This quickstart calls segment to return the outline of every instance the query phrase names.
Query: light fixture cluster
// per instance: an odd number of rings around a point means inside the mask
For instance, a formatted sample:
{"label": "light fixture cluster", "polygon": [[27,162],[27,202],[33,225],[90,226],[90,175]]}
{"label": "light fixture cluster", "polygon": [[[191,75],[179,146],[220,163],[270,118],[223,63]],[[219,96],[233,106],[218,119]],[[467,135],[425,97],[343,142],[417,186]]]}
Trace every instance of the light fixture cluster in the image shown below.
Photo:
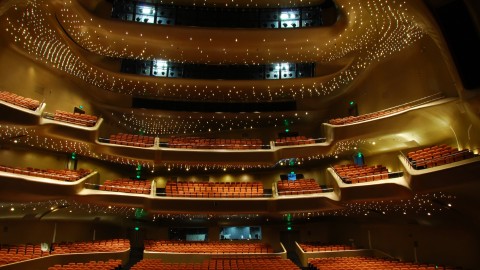
{"label": "light fixture cluster", "polygon": [[[424,33],[411,14],[405,1],[372,0],[366,1],[355,1],[339,0],[340,9],[347,22],[345,29],[337,35],[327,40],[317,41],[314,35],[302,40],[294,40],[294,43],[305,44],[297,48],[290,48],[286,45],[283,51],[273,47],[275,44],[289,44],[288,31],[281,31],[286,34],[281,41],[276,37],[261,37],[256,47],[238,49],[242,44],[242,38],[232,37],[231,46],[217,44],[218,37],[206,36],[199,40],[187,35],[184,40],[173,40],[166,36],[147,37],[140,32],[133,33],[125,32],[110,27],[110,23],[90,16],[82,9],[77,1],[64,1],[62,8],[49,4],[48,0],[29,0],[25,7],[15,7],[16,11],[9,15],[5,31],[10,33],[16,45],[24,50],[38,61],[76,77],[102,89],[129,95],[174,99],[221,101],[235,100],[266,101],[325,96],[343,90],[369,66],[393,54],[401,51],[421,38]],[[161,59],[173,62],[186,63],[191,62],[212,63],[206,50],[218,50],[219,55],[223,55],[221,64],[231,62],[255,65],[273,59],[277,62],[309,62],[328,63],[355,54],[356,56],[348,68],[329,78],[310,78],[297,81],[277,83],[265,82],[254,86],[237,82],[219,84],[214,81],[177,81],[173,79],[145,78],[141,76],[126,76],[100,68],[88,62],[60,30],[55,15],[74,41],[92,52],[106,56],[148,60]],[[197,47],[196,60],[189,59],[184,51]],[[145,40],[142,46],[129,45],[129,40]],[[206,44],[204,48],[198,44]]]}
{"label": "light fixture cluster", "polygon": [[73,152],[80,156],[86,157],[109,162],[135,167],[140,164],[152,173],[161,168],[164,172],[171,171],[195,171],[222,172],[230,171],[259,170],[272,168],[272,164],[264,163],[232,163],[224,164],[221,162],[216,163],[194,162],[170,162],[172,163],[163,162],[157,163],[153,160],[143,160],[102,153],[97,152],[95,146],[89,143],[65,139],[47,137],[42,135],[37,135],[35,130],[26,128],[7,125],[0,125],[0,139],[9,141],[12,137],[17,138],[14,143],[31,147],[44,149],[55,152],[66,153],[68,154]]}
{"label": "light fixture cluster", "polygon": [[351,154],[358,149],[361,145],[366,143],[368,141],[364,139],[352,139],[348,140],[339,141],[335,142],[331,149],[328,153],[322,154],[313,155],[301,158],[302,163],[315,162],[313,161],[319,160],[333,158],[337,159]]}
{"label": "light fixture cluster", "polygon": [[249,130],[267,127],[283,127],[283,123],[287,120],[290,125],[298,125],[302,123],[307,123],[313,119],[308,112],[301,112],[297,111],[293,112],[271,113],[267,115],[259,113],[189,113],[154,112],[149,113],[133,111],[129,112],[114,111],[110,109],[108,116],[116,126],[135,132],[143,132],[147,134],[156,136],[182,134],[192,134],[242,130]]}
{"label": "light fixture cluster", "polygon": [[153,170],[155,169],[155,164],[153,160],[143,160],[102,153],[99,153],[96,149],[93,144],[61,138],[48,137],[44,135],[38,135],[36,130],[32,128],[20,127],[9,125],[0,125],[0,140],[10,140],[15,144],[44,149],[50,151],[70,154],[74,152],[79,156],[87,157],[109,162],[132,166],[136,166],[139,164],[148,169]]}
{"label": "light fixture cluster", "polygon": [[135,217],[136,208],[123,206],[107,205],[100,205],[96,204],[79,202],[74,200],[50,200],[45,201],[18,203],[6,202],[0,203],[0,213],[3,218],[12,217],[17,217],[29,214],[40,215],[45,215],[45,218],[51,218],[67,216],[70,218],[77,216],[81,216],[83,218],[89,215],[92,217],[99,216],[106,216],[130,218]]}
{"label": "light fixture cluster", "polygon": [[36,130],[24,127],[20,127],[11,125],[0,124],[0,140],[3,141],[10,141],[16,143],[22,142],[21,141],[25,138],[30,136],[34,136],[36,134]]}
{"label": "light fixture cluster", "polygon": [[37,134],[36,130],[32,128],[19,127],[11,125],[0,125],[0,139],[5,140],[13,140],[15,138],[13,142],[17,144],[62,153],[75,153],[79,156],[130,166],[135,166],[140,165],[152,172],[160,170],[167,172],[207,172],[239,172],[247,170],[262,170],[271,169],[280,166],[301,166],[308,162],[335,157],[349,153],[366,141],[360,139],[336,142],[329,154],[321,154],[304,157],[294,157],[280,160],[275,163],[271,163],[267,162],[263,163],[231,162],[227,163],[219,162],[190,162],[186,161],[180,162],[160,162],[153,160],[147,160],[131,158],[123,156],[109,154],[97,151],[95,145],[91,143],[72,140],[65,138],[55,138]]}
{"label": "light fixture cluster", "polygon": [[456,196],[437,191],[436,193],[414,194],[413,198],[400,200],[387,200],[367,201],[347,203],[343,205],[343,209],[311,212],[293,213],[293,217],[299,219],[307,219],[324,216],[359,217],[397,216],[399,217],[403,216],[416,218],[417,217],[428,217],[445,213],[455,205]]}

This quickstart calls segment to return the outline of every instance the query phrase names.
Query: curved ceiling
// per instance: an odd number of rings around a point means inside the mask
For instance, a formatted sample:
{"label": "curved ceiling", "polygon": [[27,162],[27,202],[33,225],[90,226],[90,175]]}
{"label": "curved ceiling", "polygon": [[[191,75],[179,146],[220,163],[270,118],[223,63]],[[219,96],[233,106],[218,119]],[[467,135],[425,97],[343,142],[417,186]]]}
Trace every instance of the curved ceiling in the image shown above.
{"label": "curved ceiling", "polygon": [[[303,29],[220,29],[185,27],[167,27],[103,19],[91,14],[75,1],[30,0],[23,5],[10,10],[3,21],[3,27],[14,45],[32,58],[102,89],[127,95],[152,97],[161,99],[215,101],[265,101],[301,99],[337,95],[347,90],[350,84],[371,65],[400,52],[421,38],[425,34],[417,21],[421,21],[410,8],[413,1],[395,2],[383,0],[374,0],[358,2],[337,1],[341,14],[339,22],[332,27]],[[327,65],[350,59],[343,69],[320,77],[284,80],[239,81],[156,78],[123,74],[100,67],[88,61],[87,52],[110,57],[125,57],[139,59],[164,58],[181,62],[240,63],[252,64],[275,61],[311,61]]]}

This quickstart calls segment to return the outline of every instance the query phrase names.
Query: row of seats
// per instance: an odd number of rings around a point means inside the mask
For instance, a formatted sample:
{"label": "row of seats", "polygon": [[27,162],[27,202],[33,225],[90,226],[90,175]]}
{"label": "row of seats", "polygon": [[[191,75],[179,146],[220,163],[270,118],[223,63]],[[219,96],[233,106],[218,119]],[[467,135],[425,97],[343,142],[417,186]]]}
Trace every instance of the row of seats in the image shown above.
{"label": "row of seats", "polygon": [[277,182],[277,187],[278,195],[290,195],[305,194],[322,193],[323,190],[314,179],[298,179],[293,181],[291,180],[282,180]]}
{"label": "row of seats", "polygon": [[390,178],[388,169],[382,165],[369,166],[365,165],[348,164],[344,165],[336,165],[333,167],[335,171],[339,176],[343,182],[350,184],[357,183],[361,183],[379,180],[382,180]]}
{"label": "row of seats", "polygon": [[48,268],[48,270],[103,270],[111,270],[120,269],[120,268],[122,264],[122,260],[117,260],[111,259],[107,261],[92,261],[85,263],[77,262],[79,263],[69,263],[65,265],[63,265],[57,264]]}
{"label": "row of seats", "polygon": [[168,142],[168,146],[172,148],[178,148],[201,149],[233,149],[237,150],[254,149],[262,149],[262,141],[259,139],[215,139],[211,138],[189,137],[171,137]]}
{"label": "row of seats", "polygon": [[56,110],[54,116],[54,120],[64,122],[70,123],[74,124],[88,127],[92,127],[96,124],[97,120],[97,116],[85,114],[72,113],[59,110]]}
{"label": "row of seats", "polygon": [[2,245],[0,248],[0,265],[10,264],[15,262],[27,260],[49,255],[49,252],[43,252],[39,244],[35,245],[31,244],[25,245]]}
{"label": "row of seats", "polygon": [[331,258],[315,258],[309,260],[309,265],[310,269],[327,270],[349,269],[364,270],[383,270],[387,269],[398,270],[435,270],[439,269],[448,270],[452,270],[456,268],[450,267],[446,267],[434,265],[420,264],[408,262],[402,262],[375,258],[361,257],[333,257]]}
{"label": "row of seats", "polygon": [[341,118],[337,118],[329,120],[329,123],[335,125],[342,125],[349,124],[357,122],[369,120],[378,118],[407,110],[411,108],[410,106],[403,106],[405,107],[401,107],[393,109],[376,112],[371,113],[357,116],[350,116]]}
{"label": "row of seats", "polygon": [[277,138],[275,141],[275,145],[278,146],[286,146],[297,145],[314,144],[315,142],[315,140],[311,138],[307,138],[306,136],[293,136],[291,137]]}
{"label": "row of seats", "polygon": [[156,252],[183,253],[198,253],[221,254],[251,253],[273,253],[273,249],[268,244],[257,242],[236,243],[227,241],[228,242],[195,242],[177,241],[155,240],[145,240],[145,251]]}
{"label": "row of seats", "polygon": [[42,251],[40,244],[12,245],[2,245],[0,249],[0,265],[8,264],[22,261],[42,257],[52,255],[76,253],[114,252],[118,252],[128,250],[130,247],[130,242],[126,239],[114,239],[110,240],[104,240],[85,242],[63,243],[57,244],[53,244],[49,251]]}
{"label": "row of seats", "polygon": [[141,147],[153,147],[154,145],[155,137],[149,136],[135,135],[131,134],[117,133],[119,134],[114,134],[110,135],[109,140],[110,144],[115,144],[132,146]]}
{"label": "row of seats", "polygon": [[140,180],[122,179],[118,179],[114,180],[107,180],[101,185],[99,189],[105,191],[124,192],[129,193],[146,194],[150,194],[151,188],[151,182],[149,181]]}
{"label": "row of seats", "polygon": [[103,252],[118,252],[125,251],[130,249],[130,243],[128,239],[111,239],[109,240],[100,240],[85,242],[61,243],[54,245],[53,248],[52,254],[57,254],[80,253]]}
{"label": "row of seats", "polygon": [[214,258],[206,260],[202,263],[166,263],[159,259],[144,259],[140,261],[131,268],[133,270],[199,270],[261,270],[270,269],[293,270],[297,270],[301,269],[288,259],[283,259],[279,257],[248,257],[246,258]]}
{"label": "row of seats", "polygon": [[34,111],[39,107],[40,103],[38,100],[36,100],[29,98],[24,97],[10,92],[4,91],[0,91],[0,100],[10,103],[14,105],[26,108]]}
{"label": "row of seats", "polygon": [[261,182],[182,182],[168,181],[166,185],[166,196],[179,197],[197,197],[220,198],[262,197],[263,197],[264,191],[263,186]]}
{"label": "row of seats", "polygon": [[356,249],[351,246],[345,245],[326,245],[319,243],[311,242],[307,242],[309,243],[299,243],[299,245],[304,252],[316,252],[335,251],[354,250]]}
{"label": "row of seats", "polygon": [[40,169],[28,167],[24,168],[16,167],[4,166],[0,165],[0,171],[3,171],[11,173],[27,175],[64,181],[70,181],[70,182],[78,180],[86,176],[92,172],[91,170],[87,169],[80,169],[76,170],[62,169],[63,170],[55,169]]}
{"label": "row of seats", "polygon": [[461,150],[443,144],[441,145],[429,147],[414,151],[408,153],[407,156],[413,168],[418,169],[422,169],[429,168],[467,159],[475,156],[471,151],[467,149]]}

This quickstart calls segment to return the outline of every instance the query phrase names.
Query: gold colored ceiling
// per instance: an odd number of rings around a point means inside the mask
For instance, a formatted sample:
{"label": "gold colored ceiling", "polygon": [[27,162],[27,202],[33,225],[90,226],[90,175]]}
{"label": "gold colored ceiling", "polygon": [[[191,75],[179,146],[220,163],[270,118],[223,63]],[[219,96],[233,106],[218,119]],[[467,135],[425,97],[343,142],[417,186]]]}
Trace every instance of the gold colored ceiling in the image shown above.
{"label": "gold colored ceiling", "polygon": [[[430,24],[422,16],[424,11],[418,1],[398,1],[374,0],[349,2],[345,0],[337,1],[340,14],[338,21],[334,26],[297,29],[220,29],[191,27],[150,25],[100,18],[86,10],[76,1],[29,0],[10,9],[2,18],[3,33],[17,49],[36,60],[102,89],[128,95],[153,97],[163,99],[224,102],[231,101],[252,101],[256,102],[313,98],[337,95],[346,91],[355,79],[373,64],[399,53],[423,37],[426,32],[423,27]],[[343,62],[343,68],[319,77],[284,80],[258,80],[254,81],[204,80],[160,78],[123,74],[97,66],[88,60],[88,54],[122,58],[145,59],[159,58],[171,61],[187,63],[255,64],[278,62],[315,62],[320,66]]]}

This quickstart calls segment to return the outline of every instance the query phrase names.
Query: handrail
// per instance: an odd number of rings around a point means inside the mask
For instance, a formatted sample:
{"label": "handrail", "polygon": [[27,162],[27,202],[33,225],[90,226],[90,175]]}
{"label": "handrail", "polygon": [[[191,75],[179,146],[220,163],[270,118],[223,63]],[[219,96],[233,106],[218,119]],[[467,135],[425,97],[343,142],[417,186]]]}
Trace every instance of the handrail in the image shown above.
{"label": "handrail", "polygon": [[[356,116],[353,116],[350,118],[347,117],[335,118],[329,120],[328,123],[333,120],[340,120],[345,119],[346,122],[347,118],[351,120],[352,122],[350,123],[356,123],[361,121],[373,119],[377,118],[377,117],[366,119],[364,119],[370,116],[380,113],[385,112],[389,112],[394,110],[400,108],[407,106],[404,110],[416,107],[444,98],[444,95],[440,92],[436,93],[428,96],[415,100],[398,105],[377,111],[364,114]],[[348,123],[343,123],[339,124],[334,124],[337,125],[341,125],[350,124]],[[410,103],[411,104],[416,104],[415,105],[410,106]],[[392,114],[396,112],[394,112],[389,113]],[[417,102],[421,102],[417,104],[416,105]]]}
{"label": "handrail", "polygon": [[[411,101],[398,105],[388,108],[374,112],[370,113],[369,114],[374,114],[372,113],[387,111],[398,108],[406,106],[423,100],[426,100],[422,102],[411,107],[416,107],[435,101],[445,97],[442,92],[437,92],[437,93],[424,97]],[[437,96],[439,96],[437,98],[429,99],[429,98]],[[368,114],[364,114],[367,115],[369,115]]]}
{"label": "handrail", "polygon": [[[317,194],[324,193],[333,192],[333,188],[322,188],[318,189],[308,189],[294,190],[290,190],[278,191],[278,195],[280,196],[289,195],[298,195],[313,194]],[[296,192],[299,194],[285,194],[289,192]],[[313,192],[311,193],[298,193],[300,192]]]}
{"label": "handrail", "polygon": [[[168,196],[166,192],[155,192],[155,196],[158,196],[172,198],[206,198],[217,199],[236,198],[234,199],[243,198],[271,198],[273,194],[267,193],[260,193],[253,195],[252,194],[247,192],[241,193],[240,192],[230,196],[233,193],[219,192],[214,193],[212,192],[201,192],[187,193],[183,193],[180,197],[180,194],[169,194]],[[206,196],[196,196],[199,194],[205,194],[203,193],[212,194],[220,194],[220,196],[204,197]],[[250,196],[241,196],[238,194],[246,194],[244,195],[250,194]]]}
{"label": "handrail", "polygon": [[[193,147],[190,149],[220,149],[239,150],[252,150],[269,149],[271,145],[267,145],[261,144],[262,145],[254,144],[204,144],[182,143],[167,143],[167,147],[172,148],[178,148],[178,146],[183,146],[187,147],[189,146]],[[246,147],[246,149],[242,149],[238,147]],[[176,147],[171,147],[174,146]]]}

